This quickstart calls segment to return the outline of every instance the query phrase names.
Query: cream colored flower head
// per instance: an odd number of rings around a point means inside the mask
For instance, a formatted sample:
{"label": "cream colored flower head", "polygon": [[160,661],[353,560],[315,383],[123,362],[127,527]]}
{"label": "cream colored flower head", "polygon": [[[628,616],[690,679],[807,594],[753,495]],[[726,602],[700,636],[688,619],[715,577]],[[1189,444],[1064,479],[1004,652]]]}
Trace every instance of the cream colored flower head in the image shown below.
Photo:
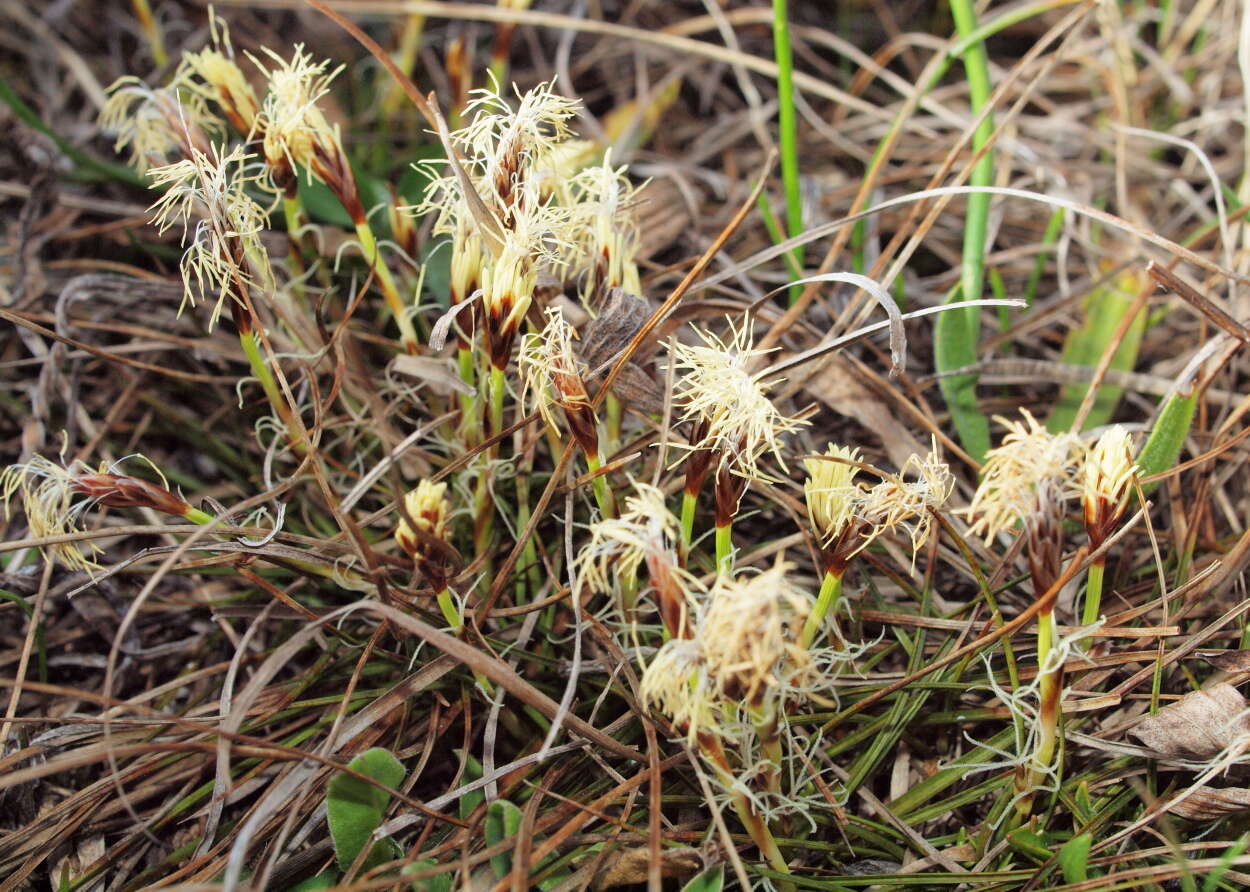
{"label": "cream colored flower head", "polygon": [[570,123],[580,103],[554,92],[554,82],[543,83],[524,93],[518,93],[515,108],[496,90],[486,89],[474,91],[476,97],[465,110],[470,123],[453,135],[453,140],[463,148],[475,174],[481,177],[485,199],[501,211],[501,218],[507,226],[506,209],[516,204],[515,188],[525,180],[537,186],[537,172],[547,164],[551,152],[571,135]]}
{"label": "cream colored flower head", "polygon": [[675,369],[679,373],[673,404],[681,411],[683,420],[695,422],[702,435],[698,442],[678,447],[690,450],[706,449],[715,455],[718,467],[751,479],[769,479],[758,463],[764,453],[771,452],[784,470],[785,464],[781,451],[781,437],[798,429],[805,422],[783,415],[767,396],[767,391],[778,381],[764,382],[762,373],[751,373],[750,367],[753,360],[767,352],[752,349],[752,326],[749,318],[745,318],[739,328],[729,319],[729,336],[724,340],[710,332],[694,329],[703,344],[693,346],[677,343],[674,348]]}
{"label": "cream colored flower head", "polygon": [[1119,424],[1106,429],[1087,454],[1082,469],[1082,502],[1087,528],[1098,533],[1102,539],[1112,531],[1109,527],[1113,526],[1123,514],[1132,491],[1133,482],[1139,470],[1134,461],[1132,436]]}
{"label": "cream colored flower head", "polygon": [[642,293],[635,257],[641,239],[634,211],[640,189],[631,183],[624,167],[613,168],[609,150],[601,164],[583,168],[570,182],[570,200],[575,206],[578,223],[577,242],[579,262],[590,274],[584,293],[590,295],[597,289],[620,287],[633,294]]}
{"label": "cream colored flower head", "polygon": [[[36,538],[68,535],[78,531],[78,522],[81,516],[92,504],[92,500],[77,488],[75,479],[83,473],[92,473],[92,469],[83,462],[73,462],[67,467],[38,455],[25,464],[13,465],[0,472],[0,496],[5,504],[7,519],[12,497],[20,493],[30,536]],[[67,542],[41,546],[46,555],[71,570],[91,571],[99,566],[89,555],[99,550],[92,543]]]}
{"label": "cream colored flower head", "polygon": [[154,185],[167,191],[151,208],[154,222],[162,232],[179,220],[189,233],[192,214],[199,217],[181,263],[185,289],[184,301],[193,306],[202,298],[215,303],[208,328],[215,324],[227,298],[242,302],[240,289],[272,288],[273,276],[260,237],[268,222],[264,209],[248,195],[247,186],[257,182],[260,174],[248,165],[252,157],[238,146],[225,155],[216,145],[209,154],[196,151],[191,157],[149,172]]}
{"label": "cream colored flower head", "polygon": [[709,676],[699,642],[691,639],[670,639],[661,646],[645,669],[641,680],[639,694],[645,707],[657,710],[667,716],[678,731],[685,735],[689,744],[694,746],[701,735],[722,737],[721,715],[722,705]]}
{"label": "cream colored flower head", "polygon": [[995,418],[1008,429],[998,447],[989,451],[982,469],[982,481],[965,513],[974,520],[970,528],[971,535],[984,536],[987,543],[999,533],[1011,528],[1017,523],[1039,516],[1038,507],[1060,505],[1074,493],[1073,474],[1083,461],[1084,450],[1079,437],[1071,433],[1051,434],[1026,410],[1022,410],[1023,421]]}
{"label": "cream colored flower head", "polygon": [[792,675],[802,671],[808,659],[807,650],[798,645],[800,632],[813,606],[812,597],[792,584],[788,577],[789,565],[780,561],[771,568],[756,575],[720,575],[710,593],[707,607],[697,622],[695,635],[703,651],[708,673],[719,693],[730,700],[756,705],[783,689]]}
{"label": "cream colored flower head", "polygon": [[260,128],[264,135],[264,152],[266,160],[274,169],[291,168],[298,163],[312,172],[314,154],[318,147],[337,147],[340,143],[337,129],[330,125],[317,103],[329,92],[329,85],[343,67],[329,70],[329,60],[316,61],[304,49],[303,44],[296,44],[291,60],[284,60],[270,49],[263,50],[275,64],[267,70],[257,62],[268,79],[268,90],[259,115]]}
{"label": "cream colored flower head", "polygon": [[434,483],[427,479],[422,479],[415,490],[409,491],[404,497],[404,507],[407,517],[401,512],[395,535],[396,540],[411,557],[424,552],[422,537],[414,529],[426,536],[445,541],[448,535],[448,521],[450,506],[446,496],[447,483]]}
{"label": "cream colored flower head", "polygon": [[859,449],[830,444],[823,457],[804,459],[804,465],[808,473],[804,488],[806,502],[813,529],[823,544],[827,544],[845,531],[857,519],[865,491],[854,481],[858,471]]}
{"label": "cream colored flower head", "polygon": [[578,555],[580,577],[595,591],[604,594],[616,592],[621,579],[635,579],[644,562],[653,574],[663,564],[667,579],[675,580],[688,602],[693,603],[698,587],[697,580],[678,566],[677,547],[679,536],[679,522],[668,508],[663,491],[646,483],[634,482],[634,493],[626,497],[622,511],[617,518],[604,518],[590,525],[590,539]]}
{"label": "cream colored flower head", "polygon": [[153,89],[136,77],[126,76],[115,81],[108,89],[110,96],[101,110],[99,118],[100,129],[115,135],[114,151],[130,150],[130,162],[141,174],[154,164],[163,164],[170,154],[184,154],[195,147],[206,148],[205,135],[219,133],[221,124],[209,111],[204,98],[196,93],[173,88]]}
{"label": "cream colored flower head", "polygon": [[910,456],[895,478],[886,478],[867,492],[863,501],[863,517],[871,525],[873,537],[885,532],[900,529],[907,535],[912,545],[913,557],[928,542],[933,526],[933,512],[942,507],[952,494],[954,487],[954,479],[947,463],[940,458],[934,442],[932,451],[923,458],[916,455]]}
{"label": "cream colored flower head", "polygon": [[212,13],[210,7],[210,29],[212,37],[212,46],[201,51],[185,53],[173,80],[176,84],[194,92],[206,99],[216,102],[224,115],[242,135],[250,135],[255,127],[260,106],[253,88],[235,61],[227,25]]}
{"label": "cream colored flower head", "polygon": [[564,400],[577,397],[575,391],[580,390],[582,399],[587,397],[580,378],[586,372],[585,365],[575,355],[573,347],[574,331],[559,308],[552,306],[546,310],[547,322],[540,332],[527,334],[522,340],[518,363],[522,381],[521,404],[537,409],[546,423],[557,430],[560,426],[553,408]]}
{"label": "cream colored flower head", "polygon": [[547,201],[539,204],[530,205],[526,213],[514,216],[511,228],[505,230],[499,254],[483,256],[480,268],[480,284],[482,292],[483,315],[490,340],[491,360],[496,367],[505,368],[512,343],[536,291],[540,269],[557,267],[562,264],[568,244],[565,236],[569,218],[567,210]]}

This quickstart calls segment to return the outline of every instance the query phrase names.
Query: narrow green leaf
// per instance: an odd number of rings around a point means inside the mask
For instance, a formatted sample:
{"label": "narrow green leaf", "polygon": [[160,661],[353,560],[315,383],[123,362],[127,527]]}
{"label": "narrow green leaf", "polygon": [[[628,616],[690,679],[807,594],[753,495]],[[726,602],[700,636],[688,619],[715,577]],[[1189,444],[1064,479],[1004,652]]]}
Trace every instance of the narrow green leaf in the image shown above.
{"label": "narrow green leaf", "polygon": [[[1068,333],[1061,355],[1064,364],[1094,369],[1098,364],[1125,316],[1131,311],[1142,283],[1136,274],[1126,273],[1091,293],[1084,307],[1085,317],[1083,323]],[[1047,425],[1050,431],[1056,433],[1069,430],[1088,391],[1088,383],[1074,382],[1064,385]],[[1143,307],[1133,319],[1124,337],[1114,352],[1110,366],[1112,370],[1131,371],[1135,365],[1146,323],[1147,315]],[[1101,427],[1109,422],[1123,394],[1123,388],[1104,385],[1099,388],[1090,411],[1085,419],[1083,429]]]}
{"label": "narrow green leaf", "polygon": [[[1174,393],[1168,398],[1151,433],[1137,456],[1137,464],[1142,478],[1169,470],[1174,467],[1190,430],[1197,405],[1198,394],[1195,388],[1188,394]],[[1148,492],[1158,484],[1152,484],[1142,488]]]}
{"label": "narrow green leaf", "polygon": [[1085,882],[1088,878],[1088,858],[1092,844],[1092,836],[1086,832],[1074,837],[1062,847],[1058,855],[1058,861],[1067,883],[1076,883]]}
{"label": "narrow green leaf", "polygon": [[[979,407],[976,391],[976,377],[973,373],[940,377],[939,384],[956,431],[965,450],[977,461],[982,461],[990,445],[989,421]],[[937,371],[949,371],[975,365],[978,361],[977,347],[979,326],[976,307],[963,310],[952,310],[941,313],[935,324],[935,358]],[[957,287],[946,302],[961,300],[960,291]]]}
{"label": "narrow green leaf", "polygon": [[[485,834],[488,847],[493,846],[507,839],[515,837],[519,832],[523,816],[520,808],[506,800],[496,800],[488,807],[485,820]],[[502,879],[510,873],[512,866],[511,852],[505,852],[490,858],[491,868],[498,878]]]}
{"label": "narrow green leaf", "polygon": [[1201,892],[1217,892],[1221,885],[1225,874],[1232,865],[1234,861],[1242,855],[1250,844],[1250,835],[1243,835],[1230,846],[1221,857],[1221,862],[1219,866],[1211,870],[1204,880]]}
{"label": "narrow green leaf", "polygon": [[[338,774],[330,782],[327,793],[327,816],[339,868],[347,870],[370,839],[371,835],[382,822],[391,796],[383,790],[351,775]],[[355,757],[348,767],[388,787],[397,788],[402,782],[406,773],[402,764],[387,749],[373,748]],[[379,845],[377,855],[390,857],[389,852]]]}
{"label": "narrow green leaf", "polygon": [[721,892],[724,882],[724,864],[717,864],[695,876],[682,888],[682,892]]}
{"label": "narrow green leaf", "polygon": [[[985,192],[968,195],[962,252],[960,284],[951,299],[980,300],[983,295],[990,198]],[[989,103],[992,91],[987,51],[983,39],[972,39],[978,32],[976,8],[971,0],[950,0],[950,10],[958,35],[968,41],[961,51],[961,59],[966,75],[972,112],[979,115]],[[989,422],[978,405],[973,374],[942,378],[941,387],[962,445],[973,459],[980,462],[989,448]],[[980,308],[969,308],[942,313],[935,327],[935,355],[938,371],[944,371],[974,365],[978,360],[977,350],[980,332]],[[991,185],[994,180],[994,153],[991,149],[983,153],[972,169],[968,184],[974,187]],[[991,116],[985,115],[973,133],[972,150],[979,153],[993,139],[994,127]]]}

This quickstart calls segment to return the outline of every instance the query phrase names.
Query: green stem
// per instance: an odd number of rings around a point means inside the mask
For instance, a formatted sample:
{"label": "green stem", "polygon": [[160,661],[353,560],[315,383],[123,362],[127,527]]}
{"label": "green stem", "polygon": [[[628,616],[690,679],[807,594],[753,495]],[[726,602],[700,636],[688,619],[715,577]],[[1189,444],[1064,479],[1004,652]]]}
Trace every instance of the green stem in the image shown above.
{"label": "green stem", "polygon": [[[975,192],[968,197],[963,243],[960,285],[951,296],[953,300],[976,300],[982,297],[990,196],[982,192]],[[977,361],[981,311],[976,306],[943,314],[936,327],[935,352],[939,372],[974,365]],[[976,461],[982,461],[989,444],[988,421],[977,405],[974,375],[944,376],[941,386],[963,445]],[[991,94],[988,59],[983,40],[967,44],[962,53],[972,114],[977,116],[987,104]],[[958,34],[965,39],[978,30],[973,0],[951,0],[950,6]],[[976,162],[968,182],[974,188],[992,185],[995,161],[988,151]],[[972,149],[977,153],[992,140],[994,129],[992,119],[987,115],[973,132]]]}
{"label": "green stem", "polygon": [[368,264],[374,269],[377,282],[385,300],[400,330],[402,345],[406,353],[413,354],[417,352],[418,338],[407,311],[408,306],[400,294],[399,289],[389,268],[381,257],[374,234],[367,220],[363,220],[355,225],[355,229],[362,248],[362,252]]}
{"label": "green stem", "polygon": [[606,399],[606,430],[601,448],[606,454],[611,455],[615,452],[620,442],[623,413],[623,407],[621,402],[610,390]]}
{"label": "green stem", "polygon": [[826,571],[815,605],[806,621],[802,630],[799,645],[805,649],[810,647],[823,623],[825,618],[836,606],[841,593],[843,574]]}
{"label": "green stem", "polygon": [[[778,72],[777,78],[780,151],[780,161],[783,185],[785,193],[788,234],[792,237],[799,235],[803,229],[797,136],[797,121],[793,80],[793,62],[788,19],[787,0],[773,0],[773,21],[774,51]],[[795,264],[801,271],[803,264],[803,249],[800,245],[791,252]],[[801,286],[793,286],[790,293],[791,304],[797,299],[802,290]]]}
{"label": "green stem", "polygon": [[681,545],[681,553],[683,558],[689,554],[693,539],[693,530],[698,498],[696,493],[683,492],[680,523]]}
{"label": "green stem", "polygon": [[456,601],[449,588],[445,587],[435,596],[439,607],[453,634],[458,634],[463,626],[463,620]]}
{"label": "green stem", "polygon": [[1026,819],[1032,810],[1035,792],[1050,769],[1055,759],[1061,710],[1062,666],[1047,668],[1056,635],[1054,615],[1052,609],[1039,614],[1037,651],[1039,682],[1038,738],[1031,765],[1025,775],[1025,795],[1018,800],[1016,810],[1020,820]]}
{"label": "green stem", "polygon": [[[611,519],[616,517],[616,507],[613,496],[608,486],[606,475],[601,474],[592,478],[592,489],[597,504],[604,519]],[[602,462],[599,455],[586,454],[586,461],[589,471],[594,474],[602,468]]]}
{"label": "green stem", "polygon": [[506,392],[506,378],[504,369],[492,366],[490,370],[490,404],[489,409],[490,435],[494,436],[500,433],[503,429],[504,400]]}
{"label": "green stem", "polygon": [[239,331],[239,339],[253,375],[259,381],[266,396],[278,419],[285,424],[291,445],[298,450],[303,450],[305,444],[296,424],[290,408],[283,396],[271,371],[265,361],[259,338],[255,330]]}
{"label": "green stem", "polygon": [[718,524],[715,528],[716,565],[719,573],[728,573],[732,571],[733,563],[732,522],[722,525]]}
{"label": "green stem", "polygon": [[476,391],[476,379],[474,357],[472,350],[462,346],[458,351],[458,365],[461,378],[468,387],[475,388],[472,393],[460,394],[459,398],[461,407],[461,426],[466,446],[473,447],[481,442],[481,410],[482,402],[480,392]]}
{"label": "green stem", "polygon": [[207,525],[215,522],[215,517],[199,509],[192,507],[182,516],[187,520],[198,525]]}
{"label": "green stem", "polygon": [[764,774],[765,789],[775,797],[781,797],[781,768],[783,757],[783,752],[777,717],[775,710],[758,707],[752,707],[750,711],[753,725],[760,743],[761,755],[767,763]]}
{"label": "green stem", "polygon": [[1082,618],[1082,625],[1090,626],[1099,619],[1105,571],[1105,559],[1097,559],[1089,566],[1087,577],[1086,596]]}

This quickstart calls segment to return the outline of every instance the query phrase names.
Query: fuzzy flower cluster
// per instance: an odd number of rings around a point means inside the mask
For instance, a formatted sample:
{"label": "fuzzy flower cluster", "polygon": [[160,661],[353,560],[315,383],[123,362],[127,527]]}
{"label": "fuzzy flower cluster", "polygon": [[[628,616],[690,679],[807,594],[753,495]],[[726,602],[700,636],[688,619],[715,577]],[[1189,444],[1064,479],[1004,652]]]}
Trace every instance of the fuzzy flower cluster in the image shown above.
{"label": "fuzzy flower cluster", "polygon": [[982,480],[966,513],[975,519],[970,528],[971,535],[984,537],[987,543],[1000,533],[1038,516],[1040,507],[1061,506],[1074,494],[1073,475],[1083,465],[1084,449],[1079,437],[1072,433],[1052,434],[1026,410],[1022,410],[1023,420],[1014,422],[1001,417],[994,419],[1008,428],[999,446],[989,451],[982,472]]}
{"label": "fuzzy flower cluster", "polygon": [[154,222],[161,231],[180,221],[189,232],[191,215],[199,216],[182,262],[186,301],[193,306],[202,297],[215,305],[208,327],[216,323],[228,297],[235,303],[243,304],[243,292],[257,286],[268,290],[273,281],[268,256],[260,240],[267,223],[266,211],[249,195],[248,186],[257,183],[259,175],[247,165],[252,157],[239,146],[226,153],[214,145],[208,153],[195,150],[189,157],[149,171],[154,184],[166,190],[151,209]]}
{"label": "fuzzy flower cluster", "polygon": [[1093,547],[1097,547],[1112,533],[1125,513],[1138,470],[1134,461],[1132,438],[1119,424],[1107,428],[1093,445],[1088,446],[1074,433],[1051,434],[1026,410],[1022,410],[1023,421],[998,420],[1008,428],[999,445],[987,454],[982,481],[966,513],[974,519],[970,532],[989,540],[1020,523],[1027,529],[1039,518],[1061,513],[1068,502],[1080,497],[1085,523]]}
{"label": "fuzzy flower cluster", "polygon": [[476,288],[481,289],[487,346],[497,369],[504,366],[520,324],[532,300],[541,269],[559,269],[571,254],[574,234],[573,211],[542,190],[542,172],[548,170],[553,153],[570,135],[569,125],[577,103],[556,93],[548,83],[518,95],[515,108],[496,92],[481,89],[465,111],[470,123],[451,135],[453,145],[463,154],[462,165],[468,181],[455,174],[434,179],[426,202],[415,210],[419,213],[435,212],[435,233],[451,235],[453,296],[458,301],[469,299]]}
{"label": "fuzzy flower cluster", "polygon": [[[150,508],[172,516],[184,516],[192,511],[192,506],[170,490],[162,477],[159,485],[122,473],[120,463],[104,464],[95,469],[79,460],[63,465],[37,455],[26,463],[9,466],[0,472],[0,498],[5,504],[7,518],[13,496],[19,495],[23,504],[29,535],[38,539],[69,536],[76,532],[82,514],[94,506]],[[74,540],[43,545],[48,555],[69,569],[89,571],[98,566],[90,555],[96,548]],[[147,459],[139,456],[141,460],[160,473]]]}
{"label": "fuzzy flower cluster", "polygon": [[783,415],[769,397],[768,392],[778,381],[765,382],[763,372],[751,372],[753,360],[767,352],[752,348],[752,325],[748,317],[737,327],[730,319],[728,336],[723,338],[713,333],[696,329],[696,333],[703,343],[698,345],[675,344],[673,359],[678,378],[674,394],[674,406],[680,410],[682,420],[693,422],[696,434],[692,443],[674,445],[691,452],[707,451],[718,468],[748,479],[770,479],[758,464],[764,453],[772,453],[784,470],[785,464],[781,451],[781,436],[799,429],[805,422]]}
{"label": "fuzzy flower cluster", "polygon": [[235,55],[225,23],[212,14],[210,6],[210,20],[211,46],[198,52],[185,52],[174,78],[174,84],[186,91],[216,104],[221,113],[240,135],[250,136],[256,128],[260,105],[255,92],[246,76],[235,60]]}
{"label": "fuzzy flower cluster", "polygon": [[690,638],[668,640],[644,670],[640,692],[645,703],[667,715],[693,745],[702,734],[725,738],[732,730],[725,721],[742,705],[754,710],[773,708],[794,690],[795,680],[806,675],[811,653],[798,645],[798,635],[814,604],[810,596],[793,585],[788,578],[789,566],[780,562],[764,572],[749,576],[721,575],[696,611]]}
{"label": "fuzzy flower cluster", "polygon": [[830,568],[839,573],[852,557],[885,532],[900,531],[909,539],[914,556],[927,542],[932,534],[934,512],[948,500],[953,491],[954,479],[947,464],[937,455],[936,444],[927,456],[910,455],[897,476],[885,475],[879,484],[869,487],[856,482],[859,466],[859,450],[831,444],[824,455],[803,460],[808,474],[804,489],[810,520]]}
{"label": "fuzzy flower cluster", "polygon": [[596,592],[618,596],[636,591],[644,568],[651,597],[669,634],[680,638],[688,634],[689,618],[695,606],[703,596],[704,588],[695,576],[685,569],[679,557],[679,524],[677,518],[668,510],[664,494],[658,487],[635,481],[633,493],[625,498],[623,507],[618,516],[600,519],[590,526],[590,539],[578,554],[578,573],[583,583]]}
{"label": "fuzzy flower cluster", "polygon": [[1116,425],[1105,431],[1088,453],[1083,467],[1081,495],[1085,525],[1093,548],[1098,548],[1114,530],[1126,510],[1138,470],[1133,458],[1132,438],[1124,428]]}
{"label": "fuzzy flower cluster", "polygon": [[570,430],[588,456],[598,457],[598,434],[595,416],[583,379],[585,364],[575,356],[573,345],[574,332],[558,307],[550,307],[547,311],[547,323],[540,332],[529,334],[523,338],[519,356],[519,366],[522,378],[522,403],[534,405],[548,425],[555,429],[559,428],[554,409],[562,409]]}

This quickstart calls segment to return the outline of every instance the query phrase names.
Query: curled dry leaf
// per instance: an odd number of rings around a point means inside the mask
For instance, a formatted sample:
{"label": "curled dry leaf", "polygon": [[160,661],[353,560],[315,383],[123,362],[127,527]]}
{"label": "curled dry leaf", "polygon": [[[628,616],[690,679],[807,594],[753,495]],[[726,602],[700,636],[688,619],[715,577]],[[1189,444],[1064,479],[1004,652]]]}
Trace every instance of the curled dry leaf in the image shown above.
{"label": "curled dry leaf", "polygon": [[[648,846],[639,846],[614,852],[608,856],[590,887],[596,891],[630,885],[647,883],[650,851]],[[687,878],[702,868],[704,862],[698,851],[692,848],[663,849],[660,854],[661,876]]]}
{"label": "curled dry leaf", "polygon": [[1167,808],[1169,812],[1185,819],[1197,821],[1213,821],[1236,814],[1250,811],[1250,789],[1233,787],[1227,788],[1216,788],[1203,786]]}
{"label": "curled dry leaf", "polygon": [[1210,759],[1218,754],[1239,738],[1250,738],[1250,719],[1245,698],[1229,684],[1221,683],[1206,689],[1192,692],[1160,710],[1158,714],[1146,718],[1129,732],[1161,758]]}

